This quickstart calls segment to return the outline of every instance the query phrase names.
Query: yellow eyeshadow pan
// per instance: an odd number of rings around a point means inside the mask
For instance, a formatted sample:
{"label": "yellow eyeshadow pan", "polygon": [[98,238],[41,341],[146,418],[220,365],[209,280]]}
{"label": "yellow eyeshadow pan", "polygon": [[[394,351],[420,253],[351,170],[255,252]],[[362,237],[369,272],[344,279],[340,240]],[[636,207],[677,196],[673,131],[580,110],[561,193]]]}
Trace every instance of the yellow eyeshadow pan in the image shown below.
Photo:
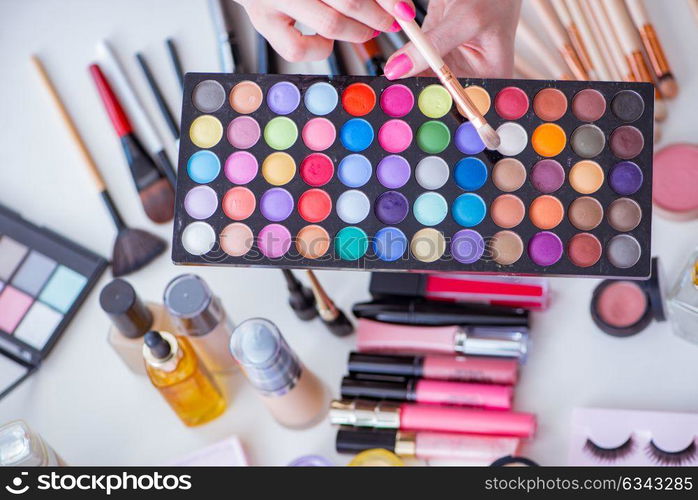
{"label": "yellow eyeshadow pan", "polygon": [[446,88],[435,78],[409,78],[396,82],[362,76],[190,74],[185,78],[173,253],[176,264],[389,271],[501,273],[505,274],[613,277],[639,280],[649,275],[651,242],[652,130],[653,93],[649,85],[639,83],[466,79],[460,80],[466,95],[501,138],[498,150],[488,151],[474,123],[464,119]]}

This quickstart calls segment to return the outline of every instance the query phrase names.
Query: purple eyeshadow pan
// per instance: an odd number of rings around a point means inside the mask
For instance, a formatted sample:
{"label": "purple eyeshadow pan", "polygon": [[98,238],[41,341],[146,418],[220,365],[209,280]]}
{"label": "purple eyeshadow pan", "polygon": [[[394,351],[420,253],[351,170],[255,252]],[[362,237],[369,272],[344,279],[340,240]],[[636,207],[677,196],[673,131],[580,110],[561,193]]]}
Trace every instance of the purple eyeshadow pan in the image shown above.
{"label": "purple eyeshadow pan", "polygon": [[481,139],[477,131],[471,122],[466,122],[461,124],[456,131],[454,142],[459,151],[465,154],[472,155],[480,153],[485,150],[485,145]]}
{"label": "purple eyeshadow pan", "polygon": [[617,194],[625,196],[634,194],[641,188],[644,178],[642,171],[637,164],[629,161],[623,161],[615,165],[611,170],[609,177],[609,182],[611,187]]}
{"label": "purple eyeshadow pan", "polygon": [[397,155],[390,155],[381,160],[376,169],[376,174],[379,181],[384,187],[391,189],[396,189],[405,185],[408,181],[411,175],[411,169],[410,165],[406,159]]}
{"label": "purple eyeshadow pan", "polygon": [[299,90],[296,86],[289,82],[278,82],[269,89],[267,97],[267,102],[270,109],[275,113],[279,115],[287,115],[296,110],[300,103],[301,97]]}
{"label": "purple eyeshadow pan", "polygon": [[531,182],[536,189],[542,193],[547,194],[553,193],[562,187],[565,179],[565,173],[563,168],[557,160],[546,159],[540,161],[535,164],[530,174]]}
{"label": "purple eyeshadow pan", "polygon": [[273,188],[266,191],[262,196],[260,200],[260,210],[263,216],[268,220],[274,222],[279,222],[288,218],[294,209],[294,200],[291,194],[286,190],[282,188]]}
{"label": "purple eyeshadow pan", "polygon": [[542,267],[550,266],[558,262],[562,256],[563,252],[563,244],[560,238],[555,233],[545,231],[538,233],[531,238],[528,245],[528,252],[531,259],[534,263]]}
{"label": "purple eyeshadow pan", "polygon": [[454,259],[463,264],[471,264],[479,260],[483,255],[485,247],[485,243],[483,237],[476,231],[468,229],[464,229],[457,232],[453,237],[451,241],[451,253]]}
{"label": "purple eyeshadow pan", "polygon": [[402,222],[406,217],[409,211],[409,203],[406,197],[401,193],[394,191],[389,191],[380,195],[376,201],[374,210],[377,218],[386,225],[393,225]]}

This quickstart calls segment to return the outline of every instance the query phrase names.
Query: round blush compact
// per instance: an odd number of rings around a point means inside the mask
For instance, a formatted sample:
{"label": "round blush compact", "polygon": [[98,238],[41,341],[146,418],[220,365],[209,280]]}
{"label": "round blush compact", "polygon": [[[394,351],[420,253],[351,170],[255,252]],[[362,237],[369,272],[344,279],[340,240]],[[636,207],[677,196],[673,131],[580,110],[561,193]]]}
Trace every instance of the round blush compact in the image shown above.
{"label": "round blush compact", "polygon": [[674,144],[661,149],[654,154],[653,179],[653,200],[656,212],[663,217],[675,220],[688,220],[698,218],[698,198],[694,189],[695,181],[698,176],[698,145],[688,144]]}
{"label": "round blush compact", "polygon": [[616,337],[628,337],[639,333],[645,329],[653,320],[664,321],[665,317],[663,293],[660,284],[660,274],[658,258],[652,258],[652,273],[649,279],[645,281],[604,280],[594,291],[591,302],[591,316],[595,323],[603,332]]}

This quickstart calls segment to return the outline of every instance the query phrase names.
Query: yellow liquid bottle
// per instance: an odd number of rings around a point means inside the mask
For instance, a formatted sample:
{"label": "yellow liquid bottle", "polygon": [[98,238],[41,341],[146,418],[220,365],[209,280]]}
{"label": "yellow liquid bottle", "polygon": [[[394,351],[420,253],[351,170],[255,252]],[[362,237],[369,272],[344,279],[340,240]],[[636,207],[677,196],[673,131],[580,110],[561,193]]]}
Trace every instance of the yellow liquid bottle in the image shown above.
{"label": "yellow liquid bottle", "polygon": [[226,407],[226,401],[212,378],[197,357],[189,341],[185,338],[175,336],[167,332],[150,331],[144,336],[143,354],[146,365],[146,371],[151,381],[186,426],[195,426],[205,424],[222,414]]}

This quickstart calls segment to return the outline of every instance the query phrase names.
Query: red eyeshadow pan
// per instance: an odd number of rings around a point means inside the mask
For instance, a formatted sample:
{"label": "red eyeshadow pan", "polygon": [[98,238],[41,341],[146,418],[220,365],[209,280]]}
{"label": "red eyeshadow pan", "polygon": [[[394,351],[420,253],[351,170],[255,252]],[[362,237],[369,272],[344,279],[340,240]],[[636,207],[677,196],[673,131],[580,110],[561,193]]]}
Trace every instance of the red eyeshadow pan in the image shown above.
{"label": "red eyeshadow pan", "polygon": [[334,166],[331,159],[324,154],[318,153],[314,153],[305,158],[302,162],[300,168],[300,174],[305,183],[314,187],[319,187],[328,183],[331,179],[334,173]]}
{"label": "red eyeshadow pan", "polygon": [[356,83],[348,86],[342,94],[342,106],[346,112],[353,116],[365,116],[373,110],[376,104],[376,95],[373,89],[365,83]]}
{"label": "red eyeshadow pan", "polygon": [[507,120],[517,120],[525,115],[529,108],[529,99],[526,93],[521,89],[517,87],[506,87],[499,92],[495,99],[495,109],[500,116]]}
{"label": "red eyeshadow pan", "polygon": [[310,189],[301,195],[298,201],[298,211],[302,218],[308,222],[317,223],[326,219],[329,215],[332,209],[332,202],[328,193],[320,189]]}

